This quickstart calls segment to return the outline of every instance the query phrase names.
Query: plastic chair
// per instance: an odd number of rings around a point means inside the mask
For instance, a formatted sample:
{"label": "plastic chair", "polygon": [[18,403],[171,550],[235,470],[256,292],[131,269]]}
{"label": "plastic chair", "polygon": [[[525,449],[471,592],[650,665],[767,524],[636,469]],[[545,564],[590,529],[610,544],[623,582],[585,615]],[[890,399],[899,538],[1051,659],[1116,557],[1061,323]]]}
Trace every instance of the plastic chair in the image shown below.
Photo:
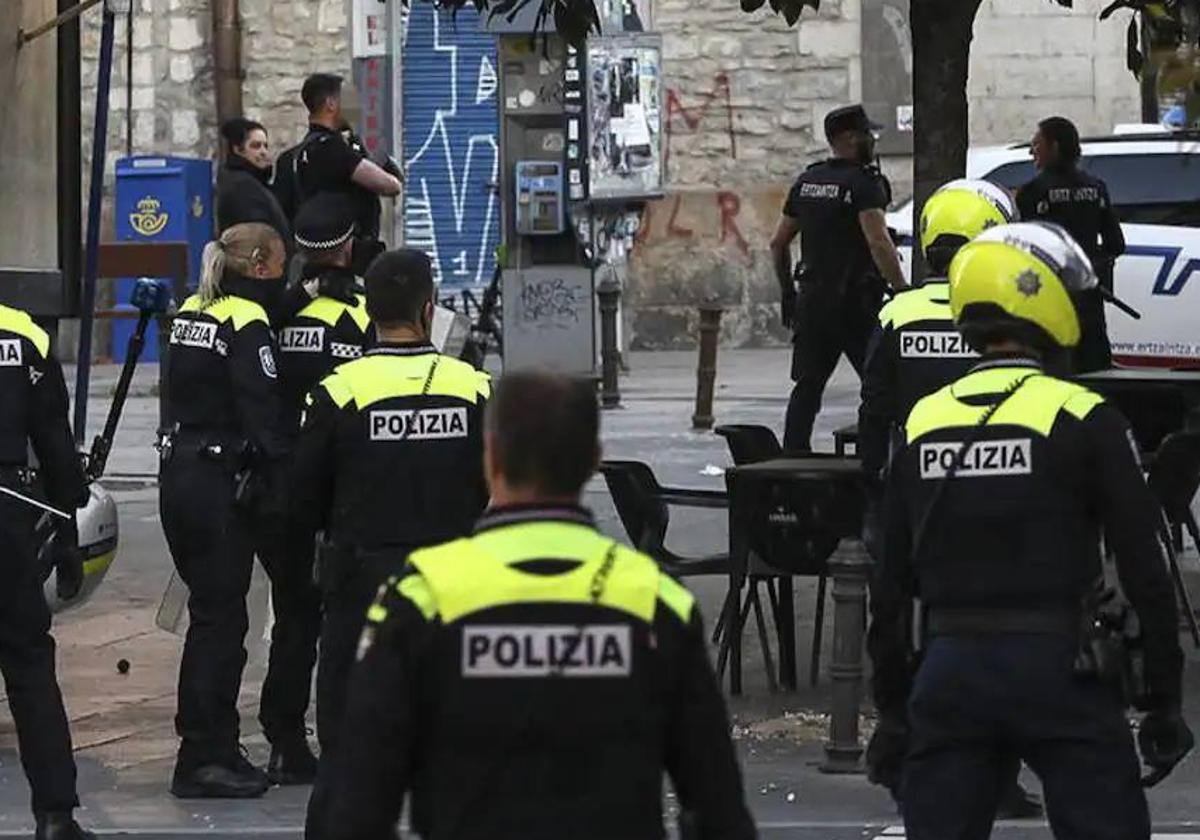
{"label": "plastic chair", "polygon": [[1195,545],[1200,549],[1200,527],[1191,509],[1191,503],[1200,487],[1200,431],[1177,431],[1166,436],[1148,464],[1147,481],[1160,503],[1164,517],[1164,529],[1163,540],[1167,547],[1171,573],[1185,614],[1185,619],[1196,647],[1200,649],[1200,630],[1180,569],[1177,549],[1182,550],[1182,541],[1177,544],[1171,535],[1171,530],[1185,528]]}
{"label": "plastic chair", "polygon": [[[773,430],[766,426],[747,424],[729,424],[716,427],[713,432],[725,438],[735,465],[751,464],[783,456],[782,447]],[[814,620],[813,642],[810,657],[810,683],[814,688],[818,684],[827,588],[827,575],[823,572],[818,575],[818,587]],[[762,557],[771,556],[766,553],[769,549],[761,536],[752,540],[754,553]],[[771,598],[775,599],[775,593],[770,583],[773,578],[767,577]],[[778,616],[778,609],[773,600],[773,614]]]}

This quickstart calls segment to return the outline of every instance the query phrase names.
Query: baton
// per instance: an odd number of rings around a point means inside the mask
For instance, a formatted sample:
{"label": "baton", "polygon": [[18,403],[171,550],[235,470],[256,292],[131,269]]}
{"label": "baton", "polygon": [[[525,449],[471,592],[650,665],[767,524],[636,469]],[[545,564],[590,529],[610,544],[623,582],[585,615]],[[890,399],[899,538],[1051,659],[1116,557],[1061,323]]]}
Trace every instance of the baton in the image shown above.
{"label": "baton", "polygon": [[1113,305],[1132,318],[1136,320],[1141,320],[1142,314],[1118,298],[1109,290],[1101,286],[1097,288],[1102,299]]}
{"label": "baton", "polygon": [[39,509],[65,520],[70,520],[74,517],[56,508],[25,495],[19,492],[0,485],[0,492]]}

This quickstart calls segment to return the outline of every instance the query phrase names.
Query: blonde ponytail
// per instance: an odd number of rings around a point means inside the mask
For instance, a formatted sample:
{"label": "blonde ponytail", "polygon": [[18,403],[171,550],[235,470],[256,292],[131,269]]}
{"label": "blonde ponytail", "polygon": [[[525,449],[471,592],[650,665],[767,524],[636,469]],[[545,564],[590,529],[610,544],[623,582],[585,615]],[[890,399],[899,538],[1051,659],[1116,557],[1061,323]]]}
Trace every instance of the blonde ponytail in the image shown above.
{"label": "blonde ponytail", "polygon": [[253,222],[234,225],[224,231],[219,239],[206,245],[202,257],[202,270],[197,293],[202,306],[208,306],[223,295],[221,284],[226,272],[242,276],[251,276],[256,267],[267,263],[274,248],[284,248],[282,239],[275,229],[264,223]]}

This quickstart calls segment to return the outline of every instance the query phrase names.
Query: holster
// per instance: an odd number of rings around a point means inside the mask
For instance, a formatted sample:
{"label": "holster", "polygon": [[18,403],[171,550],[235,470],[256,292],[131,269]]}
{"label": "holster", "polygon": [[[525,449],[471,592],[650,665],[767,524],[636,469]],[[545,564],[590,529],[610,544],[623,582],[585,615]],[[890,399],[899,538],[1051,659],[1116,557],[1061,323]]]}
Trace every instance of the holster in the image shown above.
{"label": "holster", "polygon": [[1111,588],[1096,592],[1085,599],[1079,649],[1073,669],[1077,676],[1095,678],[1108,687],[1119,697],[1124,707],[1142,709],[1147,706],[1143,648],[1136,613]]}
{"label": "holster", "polygon": [[357,586],[372,589],[391,575],[398,572],[410,551],[402,547],[368,549],[340,544],[321,534],[316,543],[316,582],[323,596],[328,596],[342,591],[348,586]]}

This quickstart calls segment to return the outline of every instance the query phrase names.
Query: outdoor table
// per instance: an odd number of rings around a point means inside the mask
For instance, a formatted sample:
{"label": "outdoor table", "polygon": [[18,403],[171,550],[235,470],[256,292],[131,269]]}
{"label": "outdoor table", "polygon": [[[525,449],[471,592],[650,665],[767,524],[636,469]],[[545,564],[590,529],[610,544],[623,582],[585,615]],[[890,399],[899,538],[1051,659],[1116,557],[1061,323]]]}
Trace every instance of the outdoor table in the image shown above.
{"label": "outdoor table", "polygon": [[[825,454],[811,454],[803,457],[774,459],[731,468],[725,473],[729,499],[730,591],[733,596],[727,599],[731,694],[741,694],[741,658],[740,593],[751,573],[778,576],[779,677],[782,687],[796,689],[796,647],[792,575],[823,575],[826,562],[843,536],[857,536],[861,531],[864,499],[860,487],[861,467],[858,459]],[[773,497],[771,488],[793,488],[808,503],[805,508],[789,511],[806,530],[802,553],[782,557],[768,531],[779,526],[770,521],[776,513],[769,509]],[[751,542],[764,565],[751,569]]]}

